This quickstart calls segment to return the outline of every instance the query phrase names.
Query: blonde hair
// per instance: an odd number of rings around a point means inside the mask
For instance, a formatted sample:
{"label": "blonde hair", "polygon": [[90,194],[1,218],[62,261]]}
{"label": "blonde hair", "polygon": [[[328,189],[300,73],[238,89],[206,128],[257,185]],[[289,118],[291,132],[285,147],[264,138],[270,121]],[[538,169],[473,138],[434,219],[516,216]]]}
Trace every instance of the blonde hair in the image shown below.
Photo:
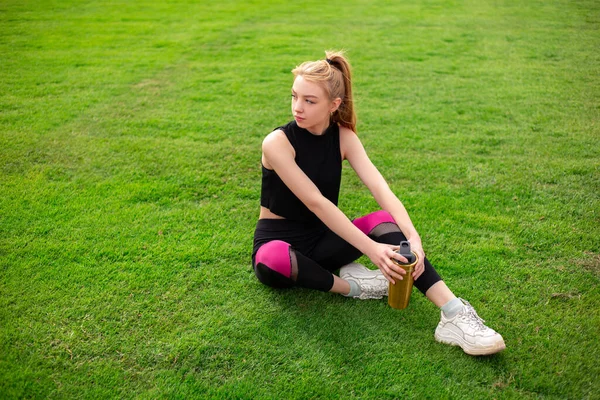
{"label": "blonde hair", "polygon": [[349,63],[342,51],[326,51],[326,60],[308,61],[303,63],[292,70],[294,77],[301,76],[307,80],[321,85],[324,89],[330,100],[341,99],[341,103],[337,110],[331,116],[332,122],[335,122],[356,132],[356,115],[354,109],[351,81],[351,68]]}

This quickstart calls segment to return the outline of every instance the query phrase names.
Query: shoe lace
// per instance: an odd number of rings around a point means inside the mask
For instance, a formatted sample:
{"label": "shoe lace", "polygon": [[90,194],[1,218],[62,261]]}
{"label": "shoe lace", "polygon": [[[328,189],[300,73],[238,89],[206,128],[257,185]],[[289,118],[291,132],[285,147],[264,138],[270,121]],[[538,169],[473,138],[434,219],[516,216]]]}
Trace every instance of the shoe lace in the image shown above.
{"label": "shoe lace", "polygon": [[466,322],[472,327],[478,330],[485,330],[486,328],[485,323],[484,325],[485,320],[478,316],[477,312],[475,310],[468,301],[464,300],[463,301],[465,304],[465,311],[462,315],[462,319]]}

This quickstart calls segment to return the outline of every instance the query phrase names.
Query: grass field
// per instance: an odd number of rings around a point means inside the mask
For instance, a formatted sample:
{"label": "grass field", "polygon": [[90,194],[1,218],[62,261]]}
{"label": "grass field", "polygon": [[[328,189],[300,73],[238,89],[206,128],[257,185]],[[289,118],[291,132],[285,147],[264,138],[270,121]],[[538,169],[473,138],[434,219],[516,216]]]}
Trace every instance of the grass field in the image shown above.
{"label": "grass field", "polygon": [[[600,3],[591,0],[401,1],[61,1],[3,0],[0,4],[0,389],[1,398],[342,398],[347,399],[472,398],[600,398],[600,83]],[[346,49],[354,69],[359,134],[369,154],[408,209],[428,255],[454,292],[470,301],[489,325],[503,334],[508,349],[493,357],[475,358],[433,340],[440,312],[415,291],[408,309],[398,312],[382,301],[360,301],[299,289],[278,292],[261,285],[252,274],[250,254],[260,195],[260,143],[267,132],[291,119],[289,107],[290,70],[302,61],[323,58],[325,49]],[[346,164],[340,207],[351,219],[378,209],[376,204]]]}

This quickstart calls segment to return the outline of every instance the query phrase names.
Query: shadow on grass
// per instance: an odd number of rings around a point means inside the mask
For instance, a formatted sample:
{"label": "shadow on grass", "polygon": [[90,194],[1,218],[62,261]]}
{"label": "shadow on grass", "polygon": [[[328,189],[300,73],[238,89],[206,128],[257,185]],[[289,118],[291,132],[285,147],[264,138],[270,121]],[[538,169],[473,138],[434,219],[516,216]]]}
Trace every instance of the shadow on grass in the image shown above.
{"label": "shadow on grass", "polygon": [[[439,318],[437,309],[415,289],[409,307],[404,310],[395,310],[388,306],[386,299],[365,301],[345,298],[335,294],[314,292],[306,289],[275,290],[266,288],[262,291],[273,311],[260,328],[267,348],[274,346],[286,354],[283,366],[298,363],[303,366],[296,372],[310,376],[315,371],[343,376],[343,382],[349,386],[369,392],[376,389],[393,396],[403,393],[425,394],[434,380],[443,386],[459,379],[471,379],[478,390],[486,391],[507,387],[513,379],[503,353],[485,357],[474,357],[464,354],[460,348],[447,346],[436,342],[433,333]],[[395,377],[392,384],[389,380],[391,373]]]}

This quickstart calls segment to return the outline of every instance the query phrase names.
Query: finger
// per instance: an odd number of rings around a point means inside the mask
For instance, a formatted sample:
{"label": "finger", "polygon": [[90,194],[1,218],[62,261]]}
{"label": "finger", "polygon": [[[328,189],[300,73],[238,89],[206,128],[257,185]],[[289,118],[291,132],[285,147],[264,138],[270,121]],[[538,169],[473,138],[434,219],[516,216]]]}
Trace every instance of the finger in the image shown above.
{"label": "finger", "polygon": [[387,272],[382,269],[381,270],[384,276],[390,283],[395,284],[395,282],[392,278]]}
{"label": "finger", "polygon": [[388,273],[393,280],[402,280],[404,279],[403,276],[391,270],[389,270]]}
{"label": "finger", "polygon": [[403,256],[398,253],[394,252],[392,256],[392,258],[403,263],[408,263],[408,260]]}
{"label": "finger", "polygon": [[421,269],[415,269],[415,271],[413,273],[413,277],[415,280],[419,277],[421,276],[424,271],[424,268],[419,268]]}
{"label": "finger", "polygon": [[403,277],[392,269],[390,268],[386,265],[386,272],[388,276],[395,282],[392,283],[395,283],[396,280],[403,280]]}
{"label": "finger", "polygon": [[423,258],[420,258],[415,267],[415,271],[423,271],[424,269],[424,263]]}
{"label": "finger", "polygon": [[391,270],[400,275],[404,275],[406,274],[406,270],[395,263],[391,260],[388,261],[390,262],[386,262],[386,264],[390,270]]}
{"label": "finger", "polygon": [[404,279],[403,274],[404,276],[407,272],[403,269],[395,265],[391,265],[393,266],[388,266],[388,270],[387,271],[390,276],[394,279],[398,280],[402,280]]}

